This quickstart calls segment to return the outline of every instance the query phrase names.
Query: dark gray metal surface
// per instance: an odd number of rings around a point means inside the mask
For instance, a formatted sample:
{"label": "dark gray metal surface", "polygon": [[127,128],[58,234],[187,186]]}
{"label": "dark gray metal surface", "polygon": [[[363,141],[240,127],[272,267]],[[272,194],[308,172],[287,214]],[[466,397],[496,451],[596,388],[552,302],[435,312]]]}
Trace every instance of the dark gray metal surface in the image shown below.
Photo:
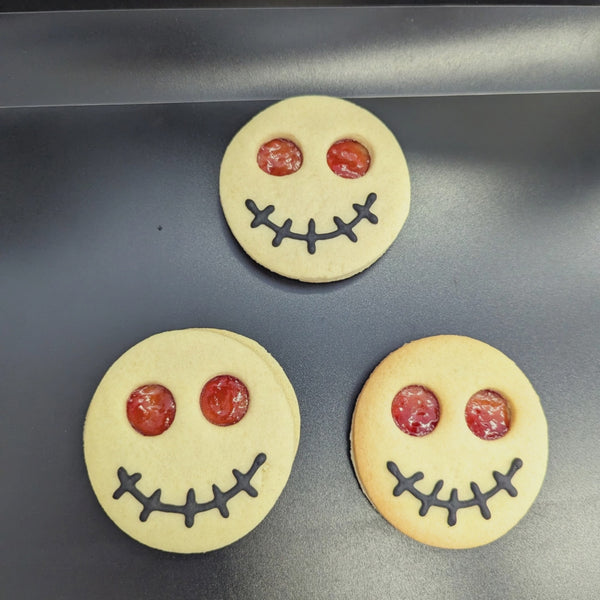
{"label": "dark gray metal surface", "polygon": [[1,15],[0,26],[0,106],[159,102],[183,102],[264,99],[315,92],[348,97],[600,90],[600,16],[596,7],[451,7],[420,7],[282,8],[278,9],[103,11]]}
{"label": "dark gray metal surface", "polygon": [[[185,104],[16,108],[0,110],[0,350],[1,390],[0,596],[10,598],[508,598],[593,598],[600,587],[600,449],[598,444],[600,347],[600,93],[367,98],[373,89],[364,81],[355,90],[359,103],[374,112],[395,132],[405,151],[413,182],[413,203],[405,228],[385,256],[361,275],[343,282],[321,285],[300,284],[270,274],[247,258],[228,232],[217,198],[220,159],[230,138],[266,101],[201,102]],[[101,510],[87,481],[81,446],[83,420],[91,395],[107,367],[128,347],[155,332],[193,326],[223,327],[258,340],[280,361],[297,391],[302,419],[301,443],[291,480],[274,509],[258,528],[234,545],[206,555],[178,556],[148,549],[122,534]],[[390,351],[410,340],[440,333],[468,334],[501,349],[521,366],[540,395],[549,422],[550,458],[546,480],[536,503],[518,526],[492,545],[464,552],[428,548],[397,532],[373,510],[357,485],[348,455],[350,417],[358,391],[375,365]],[[116,58],[104,57],[115,73],[112,95],[125,98]],[[270,91],[284,96],[295,87],[293,71]],[[231,89],[232,98],[240,100],[246,91]]]}

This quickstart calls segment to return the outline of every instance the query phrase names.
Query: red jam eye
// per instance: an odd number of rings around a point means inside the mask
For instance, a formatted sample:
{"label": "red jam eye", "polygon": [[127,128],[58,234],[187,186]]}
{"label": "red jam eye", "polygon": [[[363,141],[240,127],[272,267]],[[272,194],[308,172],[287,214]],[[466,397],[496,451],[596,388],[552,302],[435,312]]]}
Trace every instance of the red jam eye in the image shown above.
{"label": "red jam eye", "polygon": [[337,175],[343,178],[354,179],[364,176],[368,170],[370,165],[370,156],[368,150],[361,144],[355,140],[347,139],[336,141],[329,149],[327,155],[327,163],[331,170]]}
{"label": "red jam eye", "polygon": [[424,436],[432,432],[435,428],[439,420],[440,413],[438,400],[434,394],[429,390],[422,386],[416,385],[411,385],[400,390],[393,399],[391,408],[392,416],[397,426],[404,432],[410,435],[419,437]]}
{"label": "red jam eye", "polygon": [[150,384],[141,386],[132,392],[127,402],[127,416],[130,423],[135,430],[145,436],[155,436],[164,433],[171,425],[175,417],[176,408],[173,396],[169,390],[160,384]]}
{"label": "red jam eye", "polygon": [[509,431],[511,418],[509,405],[506,399],[498,393],[491,390],[480,390],[471,397],[466,405],[465,414],[465,418],[468,426],[472,433],[484,440],[494,440],[502,437]]}
{"label": "red jam eye", "polygon": [[203,414],[208,421],[214,425],[225,426],[233,425],[241,420],[247,412],[249,403],[249,392],[243,382],[230,375],[218,375],[204,385],[200,397],[200,406]]}
{"label": "red jam eye", "polygon": [[269,141],[262,145],[259,150],[257,156],[258,167],[266,173],[276,176],[282,176],[289,175],[296,172],[301,167],[303,159],[302,153],[296,144],[290,140],[283,138],[277,138]]}

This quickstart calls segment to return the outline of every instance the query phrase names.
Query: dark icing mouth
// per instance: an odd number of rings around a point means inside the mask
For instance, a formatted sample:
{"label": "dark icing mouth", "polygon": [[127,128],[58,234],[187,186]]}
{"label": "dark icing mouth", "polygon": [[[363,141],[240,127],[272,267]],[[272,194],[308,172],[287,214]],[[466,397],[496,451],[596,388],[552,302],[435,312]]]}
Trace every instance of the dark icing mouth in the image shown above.
{"label": "dark icing mouth", "polygon": [[259,209],[253,199],[246,199],[245,206],[255,215],[250,227],[254,228],[264,225],[276,233],[271,244],[277,248],[285,237],[306,242],[308,252],[313,255],[316,251],[316,242],[334,238],[344,234],[353,242],[357,242],[357,237],[353,229],[363,218],[375,225],[378,221],[378,217],[369,210],[378,197],[375,193],[369,193],[364,204],[355,203],[352,206],[356,213],[356,217],[347,223],[337,216],[332,217],[337,229],[323,233],[317,233],[315,229],[315,221],[311,218],[308,223],[308,229],[306,233],[297,233],[292,230],[292,220],[288,218],[280,227],[268,218],[275,209],[274,205],[268,205],[263,209]]}
{"label": "dark icing mouth", "polygon": [[227,506],[227,502],[241,491],[245,491],[250,497],[257,497],[258,491],[249,483],[260,466],[266,461],[266,456],[263,452],[256,456],[251,467],[246,473],[242,473],[236,469],[231,470],[236,480],[236,485],[223,493],[216,485],[212,485],[213,500],[203,503],[196,503],[195,492],[191,487],[188,491],[185,504],[178,505],[163,503],[160,499],[161,492],[159,488],[149,496],[145,496],[136,486],[137,482],[142,478],[141,474],[137,473],[129,475],[124,467],[119,467],[117,473],[121,484],[113,494],[113,499],[118,499],[126,492],[131,494],[135,499],[139,501],[143,508],[139,516],[140,521],[145,522],[153,511],[182,514],[185,518],[185,525],[190,529],[193,525],[196,514],[216,508],[225,519],[230,515]]}
{"label": "dark icing mouth", "polygon": [[417,472],[410,477],[404,477],[395,463],[391,461],[387,462],[387,468],[396,478],[398,482],[393,491],[393,496],[399,496],[406,490],[422,503],[419,512],[419,516],[425,516],[432,505],[444,508],[448,511],[447,524],[453,527],[456,523],[456,514],[459,509],[478,505],[483,519],[491,519],[491,513],[487,505],[487,501],[501,490],[505,490],[511,497],[515,497],[518,493],[511,480],[517,470],[522,467],[523,461],[519,458],[514,458],[506,475],[494,470],[492,474],[497,484],[483,494],[475,482],[469,482],[474,497],[466,500],[459,500],[456,487],[452,489],[448,500],[441,500],[437,495],[444,484],[443,480],[438,480],[429,494],[425,494],[414,488],[414,483],[424,478],[423,472]]}

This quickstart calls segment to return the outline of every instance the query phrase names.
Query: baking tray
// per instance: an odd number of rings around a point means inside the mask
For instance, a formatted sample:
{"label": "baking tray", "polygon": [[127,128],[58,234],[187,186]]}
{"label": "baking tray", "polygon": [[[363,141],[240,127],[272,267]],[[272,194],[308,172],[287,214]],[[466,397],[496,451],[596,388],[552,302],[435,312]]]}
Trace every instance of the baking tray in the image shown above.
{"label": "baking tray", "polygon": [[[591,599],[600,587],[600,450],[598,445],[600,338],[600,14],[586,7],[374,7],[321,9],[115,11],[0,15],[0,360],[2,392],[1,590],[6,598],[545,598]],[[146,548],[120,532],[101,510],[88,483],[82,452],[82,426],[89,401],[106,368],[132,344],[161,330],[206,326],[234,330],[263,344],[284,367],[297,392],[302,420],[301,442],[290,480],[272,512],[252,533],[231,546],[205,555],[176,555]],[[545,483],[531,510],[513,530],[489,546],[453,552],[425,546],[399,533],[374,511],[357,484],[349,458],[348,435],[355,398],[370,371],[388,352],[413,339],[444,333],[472,336],[500,349],[519,364],[540,395],[549,425],[550,458]],[[240,126],[273,100],[300,93],[326,93],[350,98],[379,116],[397,136],[405,151],[412,179],[412,206],[406,225],[388,252],[365,272],[346,281],[328,284],[302,284],[273,275],[249,260],[229,233],[218,202],[218,171],[224,148]]]}

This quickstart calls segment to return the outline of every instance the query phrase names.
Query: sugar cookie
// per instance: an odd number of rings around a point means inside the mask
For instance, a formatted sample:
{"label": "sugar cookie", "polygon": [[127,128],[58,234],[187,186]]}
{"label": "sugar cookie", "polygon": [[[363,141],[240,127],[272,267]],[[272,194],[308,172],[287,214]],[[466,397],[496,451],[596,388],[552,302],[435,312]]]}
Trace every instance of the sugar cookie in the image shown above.
{"label": "sugar cookie", "polygon": [[372,113],[346,100],[324,96],[303,96],[286,99],[270,106],[251,119],[232,139],[223,157],[220,175],[220,198],[225,217],[234,236],[248,255],[268,269],[284,276],[309,282],[324,282],[345,279],[362,271],[382,256],[396,238],[408,215],[410,200],[409,174],[403,152],[392,132]]}
{"label": "sugar cookie", "polygon": [[300,416],[294,391],[282,368],[269,353],[256,342],[232,332],[212,329],[187,329],[160,333],[144,340],[123,354],[109,369],[101,381],[89,406],[84,428],[84,455],[90,481],[101,506],[118,527],[143,544],[163,550],[182,553],[206,552],[230,544],[248,533],[260,523],[275,504],[287,482],[297,450],[300,432]]}
{"label": "sugar cookie", "polygon": [[360,485],[375,508],[396,528],[423,543],[446,548],[469,548],[489,543],[506,533],[525,515],[539,492],[546,470],[548,448],[546,420],[536,392],[522,371],[504,354],[482,342],[465,337],[445,335],[414,341],[389,354],[374,370],[359,395],[353,416],[351,432],[351,456]]}

